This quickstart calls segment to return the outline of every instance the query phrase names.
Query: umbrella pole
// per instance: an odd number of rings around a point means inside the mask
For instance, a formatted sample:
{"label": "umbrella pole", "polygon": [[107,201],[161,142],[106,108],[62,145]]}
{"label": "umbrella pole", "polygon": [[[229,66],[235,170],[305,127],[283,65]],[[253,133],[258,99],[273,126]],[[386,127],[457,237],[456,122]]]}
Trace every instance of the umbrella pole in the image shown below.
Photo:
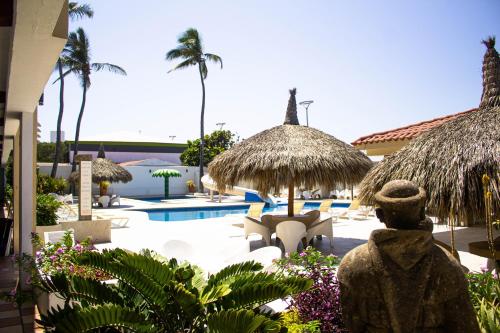
{"label": "umbrella pole", "polygon": [[165,199],[168,199],[169,195],[169,177],[165,177],[164,180],[164,184],[165,188],[164,191]]}
{"label": "umbrella pole", "polygon": [[294,184],[292,181],[289,185],[288,192],[288,215],[289,217],[293,217],[294,213],[293,214],[294,210]]}

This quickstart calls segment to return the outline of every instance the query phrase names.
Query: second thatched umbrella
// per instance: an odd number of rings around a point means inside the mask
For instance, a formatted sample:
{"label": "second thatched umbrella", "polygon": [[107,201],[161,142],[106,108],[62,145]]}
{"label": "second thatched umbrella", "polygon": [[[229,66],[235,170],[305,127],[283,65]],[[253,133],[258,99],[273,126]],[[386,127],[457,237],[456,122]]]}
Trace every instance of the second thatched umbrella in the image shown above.
{"label": "second thatched umbrella", "polygon": [[500,200],[500,183],[497,176],[500,168],[500,58],[494,47],[495,43],[494,37],[484,42],[487,48],[483,64],[483,93],[479,110],[451,120],[425,133],[397,152],[391,155],[378,164],[367,176],[361,185],[360,198],[366,202],[370,202],[376,192],[380,190],[385,183],[395,179],[412,180],[427,191],[427,209],[434,215],[444,219],[451,218],[452,223],[459,221],[467,221],[484,216],[483,191],[481,178],[483,174],[489,174],[492,179],[491,190],[494,202],[498,207]]}
{"label": "second thatched umbrella", "polygon": [[288,215],[293,216],[294,187],[299,186],[310,188],[320,185],[332,189],[339,184],[353,185],[361,181],[372,165],[370,159],[365,155],[351,146],[323,132],[313,128],[299,125],[297,115],[296,98],[296,89],[291,89],[285,121],[283,125],[274,127],[259,133],[234,146],[216,157],[209,165],[208,170],[211,177],[217,183],[217,187],[222,191],[228,186],[234,186],[241,182],[248,182],[263,195],[273,192],[277,192],[284,187],[288,187]]}

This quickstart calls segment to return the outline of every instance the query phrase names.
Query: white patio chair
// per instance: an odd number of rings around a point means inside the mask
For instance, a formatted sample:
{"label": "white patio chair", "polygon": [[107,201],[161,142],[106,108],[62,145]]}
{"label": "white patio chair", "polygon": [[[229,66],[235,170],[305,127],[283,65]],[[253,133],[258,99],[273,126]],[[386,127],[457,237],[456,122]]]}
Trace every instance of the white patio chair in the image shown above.
{"label": "white patio chair", "polygon": [[109,207],[111,207],[114,203],[118,203],[118,206],[121,206],[120,199],[120,195],[113,195],[110,199],[109,203]]}
{"label": "white patio chair", "polygon": [[280,239],[284,247],[285,253],[290,253],[297,250],[297,246],[301,240],[307,236],[306,227],[303,222],[293,221],[284,221],[279,223],[276,227],[276,237]]}
{"label": "white patio chair", "polygon": [[325,219],[317,222],[309,227],[307,230],[306,240],[307,244],[314,238],[314,236],[320,235],[328,237],[330,244],[330,248],[333,248],[333,234],[332,217],[328,217]]}
{"label": "white patio chair", "polygon": [[109,207],[110,197],[106,195],[104,196],[100,196],[98,200],[99,205],[100,205],[104,208]]}
{"label": "white patio chair", "polygon": [[271,242],[271,236],[272,232],[270,228],[262,223],[262,222],[256,219],[246,216],[244,218],[243,216],[245,240],[249,238],[247,237],[252,234],[256,233],[261,235],[266,244],[266,246],[270,246]]}

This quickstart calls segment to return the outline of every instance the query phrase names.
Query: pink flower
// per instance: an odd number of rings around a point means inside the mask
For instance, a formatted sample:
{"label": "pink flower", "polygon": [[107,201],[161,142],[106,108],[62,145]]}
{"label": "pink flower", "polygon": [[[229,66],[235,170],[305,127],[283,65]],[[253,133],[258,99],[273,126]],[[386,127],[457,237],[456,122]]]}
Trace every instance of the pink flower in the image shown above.
{"label": "pink flower", "polygon": [[57,259],[57,256],[53,255],[49,257],[51,261],[55,261],[53,260]]}
{"label": "pink flower", "polygon": [[306,256],[306,253],[305,252],[301,252],[299,255],[302,257]]}

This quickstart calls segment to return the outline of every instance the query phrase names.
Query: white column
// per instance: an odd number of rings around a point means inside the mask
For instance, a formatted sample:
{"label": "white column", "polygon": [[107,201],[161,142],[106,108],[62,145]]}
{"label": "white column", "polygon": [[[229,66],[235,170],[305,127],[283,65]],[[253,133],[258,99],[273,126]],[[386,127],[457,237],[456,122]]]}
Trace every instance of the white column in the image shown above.
{"label": "white column", "polygon": [[21,159],[20,204],[21,219],[20,220],[21,251],[28,254],[32,254],[33,250],[31,242],[31,233],[35,231],[36,207],[36,191],[35,187],[36,181],[36,169],[35,165],[36,147],[36,131],[37,127],[36,116],[36,111],[33,113],[23,112],[21,120],[21,135],[20,139],[21,149]]}

